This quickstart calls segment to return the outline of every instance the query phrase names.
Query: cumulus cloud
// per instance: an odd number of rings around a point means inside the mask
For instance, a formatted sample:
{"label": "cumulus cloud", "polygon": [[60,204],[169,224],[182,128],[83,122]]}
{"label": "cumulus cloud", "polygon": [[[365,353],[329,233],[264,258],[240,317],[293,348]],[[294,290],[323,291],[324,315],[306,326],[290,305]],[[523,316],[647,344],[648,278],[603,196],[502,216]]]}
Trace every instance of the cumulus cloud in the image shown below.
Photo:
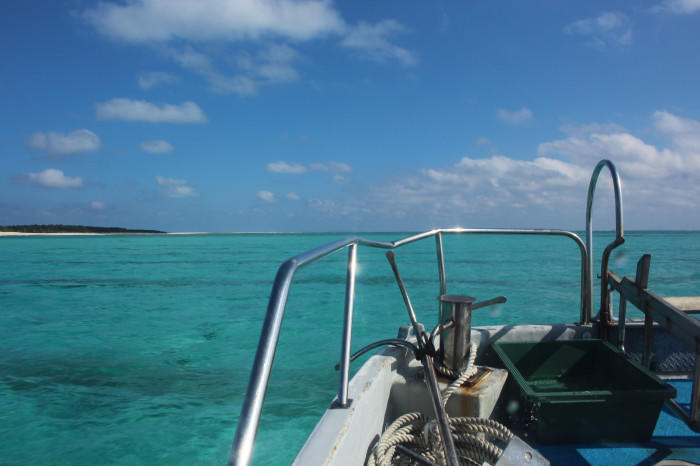
{"label": "cumulus cloud", "polygon": [[300,174],[304,173],[308,171],[307,167],[297,163],[289,163],[283,161],[279,161],[266,164],[266,168],[268,172],[276,173],[291,174]]}
{"label": "cumulus cloud", "polygon": [[[82,17],[100,33],[110,38],[134,44],[156,45],[155,49],[166,54],[180,66],[205,78],[213,92],[226,94],[233,93],[243,96],[254,96],[263,85],[289,83],[300,79],[295,65],[301,55],[287,44],[333,37],[340,40],[336,44],[357,54],[380,63],[392,62],[410,66],[418,63],[415,54],[391,42],[394,36],[406,32],[406,28],[392,18],[374,23],[361,22],[356,25],[347,24],[331,2],[323,0],[201,0],[194,2],[187,0],[130,0],[126,2],[100,2],[82,11]],[[151,72],[139,76],[139,84],[144,90],[156,85],[175,82],[178,78],[165,72]],[[206,43],[216,41],[218,47],[205,49]],[[229,46],[237,47],[232,51]]]}
{"label": "cumulus cloud", "polygon": [[47,169],[38,173],[29,173],[26,177],[26,181],[32,184],[39,186],[50,188],[66,189],[83,187],[83,180],[79,177],[70,177],[65,175],[63,171],[56,169]]}
{"label": "cumulus cloud", "polygon": [[558,155],[566,157],[579,164],[591,165],[601,158],[611,159],[629,177],[650,180],[657,179],[661,180],[683,175],[700,170],[700,122],[684,119],[666,112],[657,112],[652,115],[652,120],[657,129],[669,138],[672,148],[658,148],[616,126],[590,125],[583,131],[566,138],[540,144],[538,148],[538,155]]}
{"label": "cumulus cloud", "polygon": [[674,14],[684,15],[693,14],[700,11],[700,0],[665,0],[652,10],[655,12],[664,12]]}
{"label": "cumulus cloud", "polygon": [[145,151],[158,154],[171,152],[175,149],[171,144],[166,141],[162,140],[151,140],[149,141],[144,141],[140,143],[140,147]]}
{"label": "cumulus cloud", "polygon": [[580,193],[585,190],[586,179],[589,170],[564,161],[543,157],[532,160],[518,160],[503,156],[494,156],[487,158],[462,157],[456,164],[446,167],[426,168],[411,176],[405,176],[386,185],[370,187],[369,198],[364,204],[371,207],[376,215],[419,224],[419,228],[439,226],[462,226],[543,227],[534,223],[541,215],[532,212],[550,212],[554,209],[563,209],[567,213],[582,202]]}
{"label": "cumulus cloud", "polygon": [[606,50],[609,48],[623,48],[628,46],[632,43],[633,37],[631,22],[627,16],[620,12],[605,12],[594,18],[586,18],[571,23],[564,28],[565,34],[582,36],[586,38],[586,45],[601,50]]}
{"label": "cumulus cloud", "polygon": [[266,170],[273,173],[294,174],[303,174],[310,170],[315,171],[328,172],[336,175],[343,174],[347,174],[352,172],[352,167],[346,163],[333,161],[326,163],[310,163],[308,166],[297,163],[290,163],[283,161],[279,161],[266,164]]}
{"label": "cumulus cloud", "polygon": [[[377,186],[368,187],[365,199],[310,202],[309,206],[317,210],[332,209],[362,218],[391,219],[390,225],[405,224],[409,229],[451,225],[477,226],[582,228],[587,187],[593,167],[600,159],[607,158],[615,162],[622,177],[626,212],[631,213],[629,225],[633,228],[698,228],[700,215],[700,121],[677,116],[667,111],[658,111],[650,116],[650,124],[668,144],[654,144],[613,123],[593,123],[575,127],[563,126],[564,137],[541,143],[534,159],[520,160],[501,155],[486,157],[464,157],[453,165],[427,168]],[[612,222],[611,190],[603,187],[596,195],[598,208],[605,222]],[[609,182],[609,177],[603,175],[600,182],[602,186]],[[614,226],[609,223],[597,226],[607,228]]]}
{"label": "cumulus cloud", "polygon": [[273,202],[276,200],[276,196],[272,192],[265,190],[261,190],[256,193],[256,194],[258,198],[266,202]]}
{"label": "cumulus cloud", "polygon": [[156,181],[162,188],[165,195],[172,198],[181,198],[198,196],[199,194],[194,187],[190,186],[188,181],[183,179],[165,178],[167,177],[156,176]]}
{"label": "cumulus cloud", "polygon": [[114,38],[131,42],[161,42],[184,39],[194,41],[217,40],[254,40],[267,37],[297,40],[307,40],[342,31],[345,24],[329,2],[314,0],[261,0],[257,1],[237,0],[200,0],[196,2],[185,0],[135,0],[125,3],[112,3],[102,2],[83,13],[84,18],[103,34]]}
{"label": "cumulus cloud", "polygon": [[528,107],[524,107],[519,110],[515,111],[510,111],[503,109],[498,109],[497,113],[498,113],[499,118],[505,122],[516,125],[525,123],[531,120],[533,116],[532,112]]}
{"label": "cumulus cloud", "polygon": [[355,26],[349,28],[341,43],[342,46],[353,50],[359,54],[372,60],[381,63],[389,61],[396,61],[403,65],[410,66],[418,63],[418,59],[414,54],[407,50],[390,42],[389,38],[400,33],[406,32],[406,28],[393,19],[381,21],[375,24],[370,24],[365,22],[361,22]]}
{"label": "cumulus cloud", "polygon": [[161,106],[142,100],[133,100],[125,98],[116,98],[106,102],[96,104],[96,110],[98,119],[111,120],[138,121],[158,123],[162,122],[173,123],[200,123],[206,121],[206,116],[199,106],[195,102],[188,101],[178,105],[166,104]]}
{"label": "cumulus cloud", "polygon": [[675,148],[688,153],[700,154],[700,122],[676,116],[666,111],[657,111],[652,115],[652,119],[656,128],[663,133],[671,137],[672,142]]}
{"label": "cumulus cloud", "polygon": [[278,83],[295,81],[299,78],[298,74],[292,65],[299,57],[298,52],[291,47],[285,44],[270,44],[253,54],[241,52],[237,58],[236,64],[250,76],[267,82]]}
{"label": "cumulus cloud", "polygon": [[222,72],[215,66],[211,57],[194,49],[190,46],[180,49],[168,49],[168,55],[177,63],[184,68],[188,69],[203,77],[208,81],[213,92],[224,94],[234,93],[243,96],[256,95],[261,85],[282,83],[296,81],[299,76],[294,67],[294,62],[299,58],[299,54],[292,48],[285,44],[270,44],[253,53],[242,51],[237,54],[232,61],[236,69],[234,74]]}
{"label": "cumulus cloud", "polygon": [[346,163],[340,162],[331,162],[327,163],[312,163],[308,165],[312,170],[319,171],[335,173],[352,173],[352,167]]}
{"label": "cumulus cloud", "polygon": [[298,201],[301,199],[299,195],[293,192],[290,192],[286,194],[286,197],[291,200]]}
{"label": "cumulus cloud", "polygon": [[98,136],[90,130],[84,129],[80,129],[67,134],[55,132],[36,132],[27,138],[26,143],[27,146],[34,149],[44,150],[51,154],[59,155],[63,155],[97,150],[101,146],[101,142]]}
{"label": "cumulus cloud", "polygon": [[91,208],[95,209],[96,210],[102,210],[106,207],[104,202],[100,201],[92,201],[90,204]]}
{"label": "cumulus cloud", "polygon": [[150,72],[146,73],[141,73],[138,78],[139,86],[143,89],[149,89],[157,85],[166,84],[170,84],[175,83],[179,81],[178,77],[169,73],[163,72]]}

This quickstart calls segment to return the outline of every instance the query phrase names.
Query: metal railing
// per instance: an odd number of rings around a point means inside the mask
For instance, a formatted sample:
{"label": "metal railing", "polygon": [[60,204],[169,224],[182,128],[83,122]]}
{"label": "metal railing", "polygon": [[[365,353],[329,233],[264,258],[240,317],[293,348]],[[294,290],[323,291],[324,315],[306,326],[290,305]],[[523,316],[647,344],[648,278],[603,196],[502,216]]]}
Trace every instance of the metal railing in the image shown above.
{"label": "metal railing", "polygon": [[581,260],[580,323],[590,322],[589,271],[586,246],[579,236],[572,232],[560,230],[511,229],[477,229],[453,228],[451,229],[435,229],[391,242],[377,241],[355,236],[338,240],[300,254],[289,259],[280,266],[276,275],[268,305],[245,398],[242,407],[237,430],[229,460],[230,465],[248,465],[251,460],[259,423],[290,288],[295,273],[300,268],[347,247],[348,251],[344,321],[342,337],[339,387],[336,407],[346,407],[348,403],[349,370],[357,254],[357,249],[359,245],[383,249],[392,249],[431,237],[435,238],[440,286],[440,294],[445,294],[446,286],[445,265],[442,238],[444,234],[536,235],[555,236],[563,236],[572,239],[579,247]]}
{"label": "metal railing", "polygon": [[[601,305],[599,313],[603,332],[607,332],[611,320],[608,289],[608,267],[610,255],[614,249],[624,243],[623,209],[620,179],[615,165],[610,160],[601,160],[596,166],[591,177],[588,190],[586,214],[586,233],[587,267],[589,274],[587,295],[589,300],[593,300],[593,245],[592,212],[593,200],[599,174],[603,168],[607,167],[612,178],[615,202],[616,237],[604,250],[601,262],[601,297]],[[592,318],[591,312],[593,304],[587,303],[588,314],[585,322],[590,322]],[[603,339],[607,339],[607,335],[602,335]]]}

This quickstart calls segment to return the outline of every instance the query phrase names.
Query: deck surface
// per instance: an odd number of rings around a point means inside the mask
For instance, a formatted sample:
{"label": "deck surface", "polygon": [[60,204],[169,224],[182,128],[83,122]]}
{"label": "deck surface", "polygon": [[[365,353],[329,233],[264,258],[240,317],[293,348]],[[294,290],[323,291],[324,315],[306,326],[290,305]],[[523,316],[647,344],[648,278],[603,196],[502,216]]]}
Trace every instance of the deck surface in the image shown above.
{"label": "deck surface", "polygon": [[[614,444],[543,445],[533,444],[554,465],[653,465],[660,461],[671,459],[683,460],[695,463],[700,463],[700,434],[694,432],[666,406],[664,405],[656,425],[653,436],[650,442],[639,444],[624,443]],[[684,409],[689,410],[690,394],[693,382],[684,380],[666,380],[678,390],[676,400]]]}

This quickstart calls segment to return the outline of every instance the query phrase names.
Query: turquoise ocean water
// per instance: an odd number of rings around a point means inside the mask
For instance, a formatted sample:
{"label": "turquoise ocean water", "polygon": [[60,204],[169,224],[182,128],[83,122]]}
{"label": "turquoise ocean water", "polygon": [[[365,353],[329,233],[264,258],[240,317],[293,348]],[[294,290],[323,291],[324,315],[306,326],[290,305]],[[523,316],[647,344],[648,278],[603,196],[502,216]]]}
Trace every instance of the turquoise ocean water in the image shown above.
{"label": "turquoise ocean water", "polygon": [[[92,236],[74,237],[0,237],[0,464],[221,464],[227,461],[274,275],[283,259],[337,238],[342,234]],[[346,253],[341,252],[298,271],[292,287],[254,458],[256,464],[289,464],[337,390],[337,374],[333,369],[340,352]],[[469,294],[483,300],[504,293],[509,301],[496,309],[475,311],[473,325],[519,323],[572,322],[578,320],[579,254],[575,244],[566,238],[451,236],[444,240],[449,294]],[[700,232],[627,232],[627,243],[614,254],[611,266],[619,275],[634,275],[636,261],[645,251],[652,254],[650,288],[661,295],[700,295]],[[360,247],[353,348],[396,335],[397,326],[407,324],[406,311],[383,252]],[[429,240],[397,250],[397,261],[420,321],[432,328],[436,319],[438,286],[434,242]],[[611,233],[596,235],[596,252],[601,252]],[[391,240],[406,236],[401,234],[366,234],[374,239]]]}

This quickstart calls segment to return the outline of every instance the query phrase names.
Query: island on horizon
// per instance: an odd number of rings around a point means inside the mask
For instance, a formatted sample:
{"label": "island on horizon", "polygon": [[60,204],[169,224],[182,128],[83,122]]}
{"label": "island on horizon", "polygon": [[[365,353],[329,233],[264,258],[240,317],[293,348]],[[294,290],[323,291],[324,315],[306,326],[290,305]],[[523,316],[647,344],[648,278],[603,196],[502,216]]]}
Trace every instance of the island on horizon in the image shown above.
{"label": "island on horizon", "polygon": [[16,225],[0,226],[0,233],[7,233],[50,234],[54,233],[71,234],[162,234],[167,232],[157,230],[143,229],[130,229],[118,227],[105,227],[74,225],[64,225],[60,224],[42,225],[35,224],[33,225]]}

